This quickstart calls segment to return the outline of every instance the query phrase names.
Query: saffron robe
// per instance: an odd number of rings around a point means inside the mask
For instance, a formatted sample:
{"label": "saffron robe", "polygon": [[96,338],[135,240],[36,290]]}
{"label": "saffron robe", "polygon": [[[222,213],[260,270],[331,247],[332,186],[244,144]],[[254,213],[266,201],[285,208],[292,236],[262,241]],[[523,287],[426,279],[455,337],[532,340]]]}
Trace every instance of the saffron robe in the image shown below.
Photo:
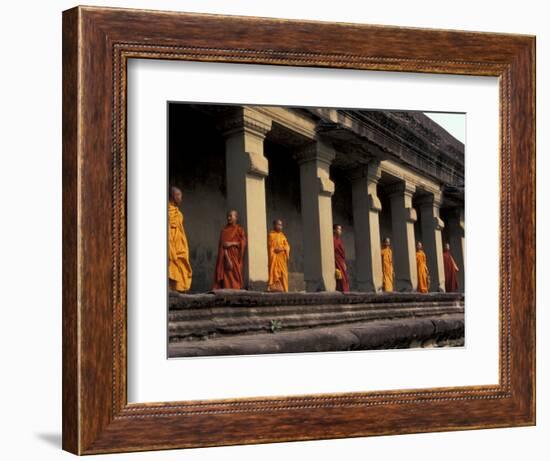
{"label": "saffron robe", "polygon": [[[244,285],[243,270],[243,266],[246,243],[245,233],[243,228],[237,224],[228,224],[222,230],[220,234],[219,245],[214,277],[213,289],[243,289]],[[224,248],[225,242],[235,242],[239,245]]]}
{"label": "saffron robe", "polygon": [[393,292],[393,282],[394,276],[393,262],[392,249],[389,247],[385,247],[381,250],[382,264],[383,283],[382,287],[384,292]]}
{"label": "saffron robe", "polygon": [[336,290],[343,292],[349,292],[349,282],[346,263],[345,249],[341,238],[334,235],[334,245],[336,273]]}
{"label": "saffron robe", "polygon": [[444,269],[445,277],[445,288],[446,292],[455,292],[458,290],[458,286],[457,273],[459,269],[452,256],[450,251],[444,251],[443,254]]}
{"label": "saffron robe", "polygon": [[425,252],[422,250],[417,250],[416,255],[417,268],[418,282],[418,292],[425,293],[429,292],[429,273],[427,265],[427,260]]}
{"label": "saffron robe", "polygon": [[[268,235],[268,273],[269,277],[268,284],[268,291],[284,292],[288,292],[288,263],[290,252],[290,246],[284,233],[272,229]],[[284,249],[279,252],[274,251],[278,248]]]}
{"label": "saffron robe", "polygon": [[169,234],[168,238],[169,256],[169,264],[168,273],[171,283],[171,287],[180,292],[184,292],[190,290],[192,279],[192,270],[189,259],[189,250],[188,243],[184,229],[184,215],[174,203],[169,202],[168,210],[169,222]]}

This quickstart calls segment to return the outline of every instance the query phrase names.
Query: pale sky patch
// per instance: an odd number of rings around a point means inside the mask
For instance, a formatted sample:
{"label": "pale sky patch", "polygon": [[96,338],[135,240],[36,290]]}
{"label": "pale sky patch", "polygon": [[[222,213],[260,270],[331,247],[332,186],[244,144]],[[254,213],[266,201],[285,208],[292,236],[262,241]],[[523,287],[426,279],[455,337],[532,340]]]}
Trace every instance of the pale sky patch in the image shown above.
{"label": "pale sky patch", "polygon": [[454,137],[461,142],[465,144],[466,136],[466,114],[447,113],[427,112],[424,114],[442,127]]}

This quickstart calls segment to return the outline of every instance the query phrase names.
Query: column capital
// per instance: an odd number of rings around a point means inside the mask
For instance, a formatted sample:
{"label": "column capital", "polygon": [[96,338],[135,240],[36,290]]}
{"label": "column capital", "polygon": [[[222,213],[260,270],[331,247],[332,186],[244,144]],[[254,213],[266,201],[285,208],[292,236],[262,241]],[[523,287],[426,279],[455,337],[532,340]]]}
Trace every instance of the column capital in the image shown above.
{"label": "column capital", "polygon": [[412,197],[416,190],[416,186],[408,181],[399,181],[386,187],[386,193],[390,196],[402,195]]}
{"label": "column capital", "polygon": [[380,212],[382,209],[382,205],[380,200],[378,196],[374,194],[371,193],[368,195],[369,199],[369,209],[374,212]]}
{"label": "column capital", "polygon": [[454,225],[463,231],[464,231],[464,212],[463,208],[457,207],[458,208],[454,208],[449,211],[449,216],[450,220],[454,222]]}
{"label": "column capital", "polygon": [[440,208],[442,201],[442,195],[440,191],[436,192],[430,192],[420,196],[416,198],[416,202],[420,207],[426,206]]}
{"label": "column capital", "polygon": [[416,209],[412,208],[405,208],[405,217],[407,221],[407,222],[414,223],[418,220]]}
{"label": "column capital", "polygon": [[319,194],[326,196],[332,197],[334,193],[335,189],[335,185],[334,182],[327,177],[318,177],[319,190]]}
{"label": "column capital", "polygon": [[269,166],[268,159],[263,155],[259,153],[253,152],[244,152],[247,157],[247,172],[252,175],[260,177],[267,177],[269,173]]}
{"label": "column capital", "polygon": [[263,139],[272,128],[272,120],[265,115],[258,112],[253,109],[245,106],[235,108],[232,116],[224,118],[224,120],[219,123],[218,127],[224,136],[228,137],[236,134],[243,133],[252,135]]}
{"label": "column capital", "polygon": [[370,183],[378,183],[381,177],[381,173],[380,162],[376,160],[372,160],[367,163],[348,170],[347,173],[348,178],[352,181],[359,181],[365,179]]}
{"label": "column capital", "polygon": [[311,161],[318,161],[324,163],[329,166],[332,163],[336,156],[336,152],[334,148],[321,140],[316,140],[301,147],[295,151],[294,156],[299,164],[302,164]]}

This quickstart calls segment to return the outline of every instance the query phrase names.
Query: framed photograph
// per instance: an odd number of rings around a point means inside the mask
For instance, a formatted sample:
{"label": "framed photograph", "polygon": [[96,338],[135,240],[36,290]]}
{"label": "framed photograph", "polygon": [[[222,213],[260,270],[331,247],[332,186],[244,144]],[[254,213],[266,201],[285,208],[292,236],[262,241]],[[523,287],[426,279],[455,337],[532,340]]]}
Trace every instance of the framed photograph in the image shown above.
{"label": "framed photograph", "polygon": [[535,424],[535,40],[533,36],[89,7],[76,7],[63,13],[63,449],[76,454],[86,454],[531,425]]}

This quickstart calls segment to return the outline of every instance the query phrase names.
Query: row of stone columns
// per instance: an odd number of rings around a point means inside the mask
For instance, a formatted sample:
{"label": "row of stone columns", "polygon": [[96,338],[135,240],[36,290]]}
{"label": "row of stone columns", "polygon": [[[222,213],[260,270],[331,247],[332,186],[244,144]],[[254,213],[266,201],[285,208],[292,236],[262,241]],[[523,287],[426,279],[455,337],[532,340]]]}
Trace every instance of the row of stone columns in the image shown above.
{"label": "row of stone columns", "polygon": [[[268,273],[265,178],[268,174],[268,162],[264,155],[264,138],[271,128],[271,120],[256,111],[243,107],[236,110],[235,116],[221,126],[226,139],[226,173],[228,206],[240,211],[241,221],[248,234],[246,277],[249,289],[262,290],[266,287]],[[329,177],[330,166],[335,157],[334,149],[319,139],[300,149],[295,155],[300,168],[300,183],[304,241],[304,277],[307,291],[331,291],[335,289],[332,208],[331,198],[334,192],[334,184]],[[377,189],[381,174],[379,162],[373,161],[351,173],[357,281],[359,291],[382,291],[381,241],[379,217],[382,208]],[[387,188],[391,206],[395,279],[394,283],[396,291],[411,291],[417,288],[414,223],[418,220],[416,211],[412,206],[412,198],[416,188],[410,181],[402,180]],[[441,194],[425,194],[418,202],[422,228],[423,242],[428,258],[433,288],[444,292],[443,249],[441,231],[444,225],[439,214]],[[455,230],[450,232],[451,246],[462,250],[456,252],[457,264],[463,269],[464,214],[455,214],[448,223]],[[461,289],[464,285],[462,269],[459,273]]]}

